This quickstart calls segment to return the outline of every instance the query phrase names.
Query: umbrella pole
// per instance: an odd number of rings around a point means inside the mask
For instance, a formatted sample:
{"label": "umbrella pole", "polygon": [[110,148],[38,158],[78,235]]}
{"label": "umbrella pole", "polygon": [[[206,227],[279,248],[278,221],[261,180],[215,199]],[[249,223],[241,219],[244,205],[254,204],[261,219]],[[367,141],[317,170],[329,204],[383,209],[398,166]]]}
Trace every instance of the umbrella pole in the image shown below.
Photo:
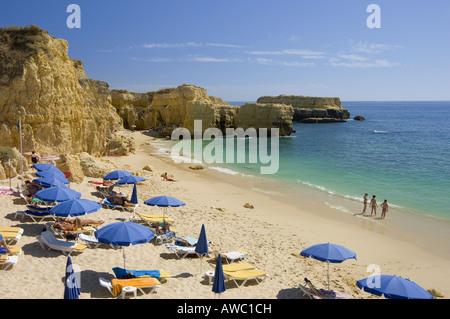
{"label": "umbrella pole", "polygon": [[124,264],[124,269],[126,269],[125,264],[126,263],[125,250],[123,246],[122,247],[123,254]]}
{"label": "umbrella pole", "polygon": [[330,284],[329,269],[329,261],[327,261],[327,272],[328,286],[328,290],[330,290]]}

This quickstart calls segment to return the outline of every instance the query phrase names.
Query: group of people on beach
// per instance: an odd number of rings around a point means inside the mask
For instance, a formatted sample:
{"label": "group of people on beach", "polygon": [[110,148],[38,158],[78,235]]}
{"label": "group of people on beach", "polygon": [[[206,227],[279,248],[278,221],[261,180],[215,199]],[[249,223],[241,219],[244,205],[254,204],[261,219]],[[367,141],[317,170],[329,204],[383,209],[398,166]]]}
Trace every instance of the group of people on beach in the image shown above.
{"label": "group of people on beach", "polygon": [[[376,199],[376,195],[373,195],[371,200],[370,201],[371,212],[370,216],[375,215],[376,217],[376,212],[378,205]],[[382,208],[381,219],[384,219],[386,214],[388,211],[388,204],[386,198],[383,203],[379,206]],[[368,203],[368,195],[366,192],[363,198],[363,208],[362,215],[365,215]]]}

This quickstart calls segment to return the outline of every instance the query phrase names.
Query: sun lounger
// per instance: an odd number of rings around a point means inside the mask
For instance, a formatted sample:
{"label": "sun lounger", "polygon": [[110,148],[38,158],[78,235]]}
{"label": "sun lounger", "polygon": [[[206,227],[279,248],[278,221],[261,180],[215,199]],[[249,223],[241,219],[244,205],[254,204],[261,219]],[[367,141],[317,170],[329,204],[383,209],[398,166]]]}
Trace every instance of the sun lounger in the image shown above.
{"label": "sun lounger", "polygon": [[65,255],[69,255],[74,252],[82,252],[87,246],[85,245],[59,240],[49,231],[45,231],[40,234],[37,238],[42,248],[45,249],[45,246],[47,246],[49,251],[51,249],[61,251]]}
{"label": "sun lounger", "polygon": [[317,289],[316,288],[307,278],[303,279],[305,280],[307,286],[303,286],[302,284],[299,284],[299,288],[300,288],[304,295],[311,299],[349,299],[352,297],[351,296],[343,292],[339,292],[331,290]]}
{"label": "sun lounger", "polygon": [[98,240],[95,236],[83,234],[84,233],[80,233],[78,236],[78,238],[84,241],[89,248],[96,248],[102,244]]}
{"label": "sun lounger", "polygon": [[[223,271],[224,273],[225,278],[228,279],[232,280],[239,288],[239,286],[243,286],[250,280],[254,280],[258,283],[262,282],[262,281],[268,277],[269,277],[268,273],[265,272],[258,269],[250,269],[252,270],[230,271]],[[243,282],[239,285],[237,281],[241,281]]]}
{"label": "sun lounger", "polygon": [[176,236],[176,235],[175,231],[171,231],[165,234],[159,234],[155,228],[150,228],[155,235],[155,239],[159,244],[167,243]]}
{"label": "sun lounger", "polygon": [[175,244],[181,246],[185,246],[189,247],[196,246],[197,242],[198,242],[198,238],[195,238],[187,236],[182,237],[178,236],[175,236]]}
{"label": "sun lounger", "polygon": [[[237,261],[241,261],[247,258],[249,254],[250,253],[243,251],[239,250],[237,251],[233,251],[225,253],[220,253],[221,257],[229,264],[233,263]],[[216,250],[214,251],[213,251],[217,259],[219,252]]]}
{"label": "sun lounger", "polygon": [[1,267],[6,270],[10,268],[18,262],[18,256],[16,255],[1,255],[0,258],[0,267]]}
{"label": "sun lounger", "polygon": [[126,210],[133,211],[136,209],[137,205],[129,206],[123,206],[118,204],[114,204],[109,201],[108,198],[104,198],[101,203],[101,204],[106,206],[107,208],[116,209],[120,209],[124,211]]}
{"label": "sun lounger", "polygon": [[223,270],[229,272],[236,271],[252,270],[256,269],[256,267],[248,263],[235,263],[233,264],[223,265]]}
{"label": "sun lounger", "polygon": [[4,232],[2,231],[9,232],[22,232],[23,234],[23,229],[20,227],[10,227],[6,226],[4,227],[0,227],[0,232]]}
{"label": "sun lounger", "polygon": [[165,222],[171,224],[175,222],[175,220],[171,218],[161,215],[144,214],[136,212],[136,214],[140,217],[143,222],[149,224],[147,225],[152,226],[152,224]]}
{"label": "sun lounger", "polygon": [[180,259],[184,258],[189,255],[195,255],[199,256],[201,255],[196,252],[195,251],[196,246],[180,246],[172,243],[168,243],[167,245],[166,243],[166,248],[170,251],[174,253]]}
{"label": "sun lounger", "polygon": [[101,245],[106,245],[114,249],[120,248],[118,247],[120,246],[115,246],[112,244],[108,245],[100,242],[98,240],[95,236],[91,235],[88,235],[81,233],[78,236],[78,238],[84,241],[89,248],[96,248],[100,246]]}
{"label": "sun lounger", "polygon": [[31,201],[21,192],[20,191],[19,195],[25,202],[26,204],[30,205],[31,203]]}
{"label": "sun lounger", "polygon": [[150,277],[158,279],[160,281],[164,281],[168,278],[170,278],[170,276],[167,271],[153,270],[129,270],[122,268],[116,267],[112,269],[117,279],[125,279],[125,276],[131,273],[135,276],[138,277]]}
{"label": "sun lounger", "polygon": [[156,289],[161,287],[160,284],[161,284],[157,279],[149,277],[140,278],[124,279],[120,279],[114,278],[109,281],[101,277],[99,279],[101,285],[105,287],[110,291],[113,296],[119,296],[123,288],[129,286],[137,288],[141,293],[146,294],[145,289],[150,289],[149,293],[153,293]]}
{"label": "sun lounger", "polygon": [[1,231],[0,233],[8,245],[17,243],[17,241],[21,238],[23,231],[23,229],[19,231]]}
{"label": "sun lounger", "polygon": [[26,205],[29,210],[39,212],[49,212],[49,210],[53,207],[49,206],[40,206],[30,205]]}
{"label": "sun lounger", "polygon": [[[17,255],[21,255],[22,251],[21,247],[15,246],[9,246],[9,250],[10,250],[12,254]],[[5,254],[7,254],[6,248],[2,247],[0,247],[0,255]]]}
{"label": "sun lounger", "polygon": [[94,227],[86,226],[80,228],[76,231],[72,231],[62,230],[54,227],[54,224],[50,222],[46,224],[46,229],[52,233],[54,235],[63,239],[68,235],[75,235],[75,236],[82,233],[85,234],[89,235],[93,233],[96,229],[92,228]]}
{"label": "sun lounger", "polygon": [[48,212],[40,212],[28,210],[24,211],[18,211],[17,210],[15,218],[18,215],[22,215],[21,220],[23,220],[23,218],[27,216],[31,218],[34,222],[39,222],[45,219],[50,219],[48,218],[55,220],[55,219],[54,215]]}

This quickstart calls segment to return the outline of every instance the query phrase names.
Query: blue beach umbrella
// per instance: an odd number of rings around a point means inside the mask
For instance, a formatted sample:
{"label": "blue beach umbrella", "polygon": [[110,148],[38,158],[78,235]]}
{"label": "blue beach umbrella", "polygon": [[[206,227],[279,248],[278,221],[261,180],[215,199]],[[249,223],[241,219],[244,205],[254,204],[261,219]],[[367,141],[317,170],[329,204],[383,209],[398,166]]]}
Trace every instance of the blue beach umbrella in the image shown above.
{"label": "blue beach umbrella", "polygon": [[226,290],[225,285],[223,269],[221,257],[221,253],[220,255],[219,253],[215,269],[214,278],[212,289],[213,292],[219,294],[219,295],[225,291]]}
{"label": "blue beach umbrella", "polygon": [[[95,236],[99,242],[109,245],[111,244],[115,246],[127,246],[146,243],[152,239],[155,235],[153,233],[149,228],[137,223],[129,222],[117,222],[105,226],[94,232]],[[124,269],[126,269],[125,264],[125,251],[123,250],[124,265]]]}
{"label": "blue beach umbrella", "polygon": [[169,196],[158,196],[147,200],[144,202],[146,205],[162,207],[175,207],[183,206],[187,205],[183,202],[173,197]]}
{"label": "blue beach umbrella", "polygon": [[137,190],[137,186],[135,182],[133,189],[132,195],[130,201],[133,204],[137,205],[138,203]]}
{"label": "blue beach umbrella", "polygon": [[114,184],[120,185],[129,184],[133,184],[144,181],[148,180],[148,179],[138,176],[129,175],[129,176],[124,177],[122,178]]}
{"label": "blue beach umbrella", "polygon": [[41,178],[55,178],[59,179],[66,180],[66,176],[62,171],[58,170],[48,170],[44,171],[40,171],[36,172],[36,176],[40,177]]}
{"label": "blue beach umbrella", "polygon": [[201,266],[200,271],[202,268],[202,258],[204,254],[208,254],[210,252],[209,250],[204,223],[202,226],[198,241],[196,246],[195,247],[195,252],[201,256]]}
{"label": "blue beach umbrella", "polygon": [[50,209],[50,212],[58,216],[79,216],[91,213],[98,211],[101,207],[101,203],[85,199],[75,198],[60,203]]}
{"label": "blue beach umbrella", "polygon": [[434,299],[434,297],[424,289],[412,281],[398,276],[386,275],[377,275],[356,281],[357,286],[365,291],[378,296],[384,296],[389,299]]}
{"label": "blue beach umbrella", "polygon": [[129,172],[124,170],[116,170],[107,174],[102,178],[105,180],[119,180],[125,177],[133,175]]}
{"label": "blue beach umbrella", "polygon": [[43,201],[48,202],[61,202],[69,200],[76,198],[81,198],[81,193],[66,187],[51,187],[38,191],[35,195],[35,197]]}
{"label": "blue beach umbrella", "polygon": [[329,243],[324,243],[315,245],[314,245],[301,251],[300,255],[304,257],[310,257],[319,260],[323,262],[327,262],[328,267],[327,271],[328,285],[329,290],[329,263],[340,263],[348,259],[356,259],[356,254],[350,250],[343,246]]}
{"label": "blue beach umbrella", "polygon": [[70,181],[64,178],[64,180],[61,176],[60,178],[54,177],[40,177],[42,178],[34,179],[33,182],[35,183],[43,186],[44,187],[52,187],[50,186],[62,187],[66,185],[66,184],[70,184]]}
{"label": "blue beach umbrella", "polygon": [[165,207],[164,214],[165,215],[167,206],[168,207],[178,207],[187,205],[183,202],[173,197],[164,195],[162,196],[157,196],[152,198],[145,201],[144,200],[144,204],[151,206]]}
{"label": "blue beach umbrella", "polygon": [[79,284],[75,275],[72,264],[71,258],[69,255],[67,261],[66,265],[65,286],[64,295],[64,299],[78,299],[78,298],[80,294]]}
{"label": "blue beach umbrella", "polygon": [[45,163],[36,163],[38,164],[34,164],[33,167],[34,168],[39,171],[55,170],[59,170],[58,168],[53,165]]}

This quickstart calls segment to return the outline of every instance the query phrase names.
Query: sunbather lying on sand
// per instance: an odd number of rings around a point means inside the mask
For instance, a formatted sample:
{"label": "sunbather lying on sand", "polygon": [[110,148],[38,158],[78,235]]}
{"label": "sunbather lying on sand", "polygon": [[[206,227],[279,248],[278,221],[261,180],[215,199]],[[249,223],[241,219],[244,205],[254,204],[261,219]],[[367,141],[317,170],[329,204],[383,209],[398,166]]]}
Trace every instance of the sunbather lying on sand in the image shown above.
{"label": "sunbather lying on sand", "polygon": [[168,177],[167,171],[165,174],[164,172],[164,177],[163,175],[164,180],[169,181],[176,181],[173,179]]}

